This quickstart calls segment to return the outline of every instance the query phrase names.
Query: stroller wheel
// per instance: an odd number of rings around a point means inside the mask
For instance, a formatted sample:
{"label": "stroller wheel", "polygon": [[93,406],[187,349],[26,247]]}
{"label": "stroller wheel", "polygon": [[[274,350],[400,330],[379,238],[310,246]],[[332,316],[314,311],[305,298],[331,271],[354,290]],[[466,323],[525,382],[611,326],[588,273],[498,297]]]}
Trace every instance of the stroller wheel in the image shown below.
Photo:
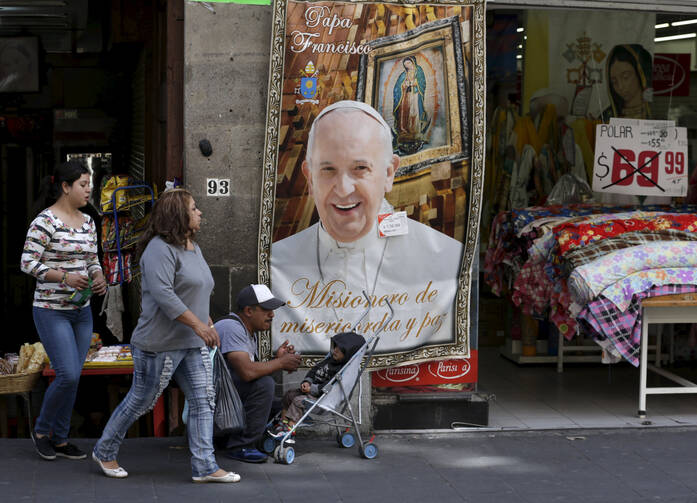
{"label": "stroller wheel", "polygon": [[265,434],[261,446],[263,451],[267,454],[271,454],[273,453],[275,448],[276,448],[276,439],[272,437],[267,434]]}
{"label": "stroller wheel", "polygon": [[354,435],[348,432],[346,432],[337,434],[337,441],[340,447],[349,448],[355,445],[355,439]]}
{"label": "stroller wheel", "polygon": [[373,459],[377,457],[378,453],[378,448],[375,444],[371,443],[367,443],[359,449],[361,456],[367,459]]}
{"label": "stroller wheel", "polygon": [[275,460],[279,463],[288,465],[293,463],[295,456],[295,452],[293,447],[281,447],[280,445],[275,448],[274,452],[274,456]]}

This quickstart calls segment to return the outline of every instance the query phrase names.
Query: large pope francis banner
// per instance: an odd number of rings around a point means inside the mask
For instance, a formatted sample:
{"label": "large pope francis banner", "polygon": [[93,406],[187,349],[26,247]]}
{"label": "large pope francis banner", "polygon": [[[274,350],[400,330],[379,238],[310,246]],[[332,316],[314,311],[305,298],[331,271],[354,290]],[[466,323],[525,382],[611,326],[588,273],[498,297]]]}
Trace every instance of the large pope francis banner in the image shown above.
{"label": "large pope francis banner", "polygon": [[374,2],[318,2],[275,0],[259,245],[259,282],[270,284],[274,295],[287,303],[275,311],[272,331],[260,340],[262,358],[287,339],[303,355],[308,366],[327,354],[332,334],[353,330],[367,337],[381,333],[372,368],[382,368],[413,362],[469,356],[470,283],[480,215],[484,126],[484,1],[399,4]]}

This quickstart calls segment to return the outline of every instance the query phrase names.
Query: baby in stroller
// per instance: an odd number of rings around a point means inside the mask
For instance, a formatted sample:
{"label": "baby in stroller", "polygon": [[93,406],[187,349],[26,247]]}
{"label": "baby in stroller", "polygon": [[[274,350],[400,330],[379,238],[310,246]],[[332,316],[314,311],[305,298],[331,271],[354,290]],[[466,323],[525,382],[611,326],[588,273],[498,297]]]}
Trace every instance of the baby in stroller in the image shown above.
{"label": "baby in stroller", "polygon": [[303,416],[305,409],[304,403],[306,399],[312,400],[322,395],[322,389],[352,357],[361,347],[365,343],[365,339],[360,335],[354,332],[345,332],[334,335],[331,339],[330,353],[307,373],[299,388],[290,390],[284,395],[282,405],[281,420],[272,434],[275,438],[279,438],[292,429],[296,422]]}

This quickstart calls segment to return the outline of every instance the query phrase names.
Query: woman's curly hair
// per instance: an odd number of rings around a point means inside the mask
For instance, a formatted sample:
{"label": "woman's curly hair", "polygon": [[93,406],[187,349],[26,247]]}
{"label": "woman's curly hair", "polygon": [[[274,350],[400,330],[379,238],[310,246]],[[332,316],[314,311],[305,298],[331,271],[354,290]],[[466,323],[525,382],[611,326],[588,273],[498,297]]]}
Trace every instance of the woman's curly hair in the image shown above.
{"label": "woman's curly hair", "polygon": [[179,188],[166,191],[157,200],[149,217],[146,228],[137,246],[137,256],[140,257],[152,238],[158,236],[171,245],[186,248],[187,240],[194,238],[190,229],[189,204],[193,196],[188,190]]}

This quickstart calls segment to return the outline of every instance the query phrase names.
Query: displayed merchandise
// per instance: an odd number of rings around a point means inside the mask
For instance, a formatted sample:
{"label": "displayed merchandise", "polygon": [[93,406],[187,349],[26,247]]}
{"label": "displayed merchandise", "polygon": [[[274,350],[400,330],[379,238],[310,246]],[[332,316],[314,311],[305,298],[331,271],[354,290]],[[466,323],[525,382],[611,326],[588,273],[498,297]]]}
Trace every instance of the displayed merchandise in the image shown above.
{"label": "displayed merchandise", "polygon": [[485,263],[485,280],[497,295],[507,294],[522,313],[538,320],[549,320],[568,341],[580,333],[590,336],[604,349],[604,361],[613,362],[623,358],[636,366],[640,362],[638,358],[641,335],[641,300],[648,297],[697,291],[697,207],[689,205],[655,205],[638,207],[590,205],[572,205],[563,207],[534,207],[500,213],[493,221]]}
{"label": "displayed merchandise", "polygon": [[[112,215],[105,214],[102,219],[102,228],[101,241],[102,249],[106,252],[115,252],[117,248],[116,245],[116,232],[114,220]],[[131,218],[127,216],[123,216],[119,218],[120,232],[119,236],[121,249],[125,249],[133,246],[139,237],[134,234],[134,224]]]}
{"label": "displayed merchandise", "polygon": [[[152,207],[156,198],[156,191],[150,185],[134,181],[127,177],[124,184],[123,177],[117,176],[108,179],[119,179],[111,183],[107,192],[117,200],[115,210],[112,204],[104,204],[105,193],[103,188],[101,208],[104,213],[102,220],[102,232],[103,268],[106,280],[109,285],[123,284],[132,281],[134,275],[132,268],[134,263],[133,256],[136,245],[147,223],[148,216],[144,205],[149,202]],[[125,198],[122,204],[118,202],[122,193]],[[131,211],[136,208],[140,210]]]}
{"label": "displayed merchandise", "polygon": [[19,354],[13,353],[6,354],[4,358],[0,358],[0,375],[26,374],[35,373],[41,371],[48,358],[44,348],[41,342],[37,342],[33,344],[25,343],[20,348]]}
{"label": "displayed merchandise", "polygon": [[557,205],[580,204],[592,201],[593,195],[591,188],[585,180],[571,173],[568,173],[561,176],[548,195],[546,201],[547,205]]}
{"label": "displayed merchandise", "polygon": [[129,199],[128,193],[124,190],[118,191],[115,190],[120,187],[125,187],[129,185],[129,177],[126,175],[115,175],[104,178],[102,182],[100,202],[100,208],[102,212],[113,211],[113,206],[114,192],[116,191],[116,210],[120,210],[129,203]]}
{"label": "displayed merchandise", "polygon": [[113,346],[103,346],[98,349],[90,349],[85,362],[84,367],[89,368],[105,366],[133,366],[132,354],[130,345],[115,345]]}
{"label": "displayed merchandise", "polygon": [[122,283],[128,283],[133,279],[132,262],[132,253],[121,253],[121,264],[119,264],[119,255],[115,253],[104,252],[103,265],[102,263],[105,279],[108,285],[116,285]]}
{"label": "displayed merchandise", "polygon": [[590,302],[581,312],[578,316],[579,323],[588,331],[594,334],[597,341],[605,351],[609,362],[618,361],[623,358],[635,365],[639,366],[641,335],[641,301],[646,298],[668,295],[692,293],[697,292],[697,284],[684,284],[682,285],[674,285],[654,286],[647,290],[638,292],[632,296],[631,303],[623,310],[614,304],[613,301],[602,296]]}
{"label": "displayed merchandise", "polygon": [[122,288],[120,284],[109,285],[101,307],[100,315],[106,313],[106,325],[109,330],[119,342],[123,341],[124,336],[122,314],[125,310],[122,292]]}
{"label": "displayed merchandise", "polygon": [[[11,394],[23,394],[27,408],[27,417],[31,418],[30,402],[28,393],[34,388],[40,377],[43,369],[48,360],[47,355],[41,342],[38,342],[33,344],[25,343],[20,348],[19,354],[13,353],[6,354],[4,358],[0,358],[0,395]],[[32,428],[30,420],[29,428]]]}
{"label": "displayed merchandise", "polygon": [[93,332],[90,344],[90,348],[98,349],[102,347],[103,343],[101,337],[99,333]]}

